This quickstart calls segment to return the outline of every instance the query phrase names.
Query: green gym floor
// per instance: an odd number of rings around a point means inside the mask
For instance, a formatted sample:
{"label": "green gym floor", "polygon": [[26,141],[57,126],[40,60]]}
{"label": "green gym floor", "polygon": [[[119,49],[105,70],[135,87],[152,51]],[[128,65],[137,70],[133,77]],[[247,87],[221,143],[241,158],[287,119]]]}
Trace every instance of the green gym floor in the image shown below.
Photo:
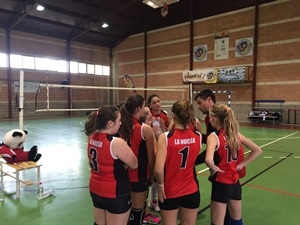
{"label": "green gym floor", "polygon": [[[35,144],[43,155],[40,161],[42,165],[41,173],[44,189],[54,189],[54,195],[42,200],[36,200],[36,186],[22,187],[21,196],[17,201],[15,194],[15,183],[13,179],[8,177],[4,177],[6,194],[4,202],[0,202],[0,225],[93,225],[93,211],[91,199],[88,192],[89,170],[86,154],[86,138],[82,130],[86,117],[79,118],[47,119],[24,122],[24,128],[29,132],[24,148],[28,150]],[[254,126],[254,124],[245,124],[241,126],[241,133],[255,141],[263,150],[263,154],[254,162],[247,167],[247,176],[241,180],[243,187],[243,219],[245,225],[300,225],[300,126],[266,125]],[[207,179],[208,175],[205,165],[199,165],[197,169],[200,186],[201,200],[197,225],[210,225],[210,211],[209,207],[210,191],[210,184]],[[18,122],[10,121],[0,122],[0,138],[9,130],[19,127]],[[35,170],[22,171],[22,176],[28,180],[35,179]]]}

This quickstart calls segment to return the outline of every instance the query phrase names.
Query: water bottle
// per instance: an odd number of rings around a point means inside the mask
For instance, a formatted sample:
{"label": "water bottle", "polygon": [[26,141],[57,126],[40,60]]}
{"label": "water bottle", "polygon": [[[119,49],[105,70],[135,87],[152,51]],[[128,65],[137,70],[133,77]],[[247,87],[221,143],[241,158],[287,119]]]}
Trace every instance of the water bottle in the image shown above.
{"label": "water bottle", "polygon": [[158,139],[158,137],[162,132],[162,130],[160,126],[160,122],[158,120],[154,120],[152,123],[152,126],[156,136]]}
{"label": "water bottle", "polygon": [[38,199],[42,199],[43,198],[44,190],[42,183],[41,181],[38,185],[37,196]]}
{"label": "water bottle", "polygon": [[4,201],[5,194],[4,191],[4,186],[3,182],[0,182],[0,202]]}

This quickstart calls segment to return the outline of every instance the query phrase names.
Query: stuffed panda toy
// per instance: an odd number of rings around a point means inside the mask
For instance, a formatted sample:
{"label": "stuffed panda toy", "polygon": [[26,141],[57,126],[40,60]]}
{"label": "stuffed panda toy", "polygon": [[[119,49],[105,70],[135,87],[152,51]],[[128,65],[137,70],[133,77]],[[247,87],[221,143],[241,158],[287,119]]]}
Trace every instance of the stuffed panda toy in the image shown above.
{"label": "stuffed panda toy", "polygon": [[20,129],[13,129],[5,134],[3,138],[3,142],[0,145],[0,154],[4,160],[8,163],[14,163],[28,161],[32,161],[36,162],[40,159],[42,155],[38,153],[38,149],[37,146],[33,146],[30,150],[31,151],[25,151],[24,148],[24,144],[26,140],[26,137],[28,132]]}

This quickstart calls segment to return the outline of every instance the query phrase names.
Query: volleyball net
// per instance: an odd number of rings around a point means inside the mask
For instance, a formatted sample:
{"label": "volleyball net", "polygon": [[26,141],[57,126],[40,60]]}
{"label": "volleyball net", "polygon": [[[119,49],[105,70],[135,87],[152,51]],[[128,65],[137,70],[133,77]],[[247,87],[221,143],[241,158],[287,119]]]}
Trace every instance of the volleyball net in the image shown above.
{"label": "volleyball net", "polygon": [[[67,85],[53,84],[40,84],[39,88],[36,94],[35,101],[35,112],[42,112],[49,111],[47,112],[85,111],[90,111],[98,109],[101,105],[112,104],[117,105],[123,102],[128,94],[132,91],[132,88],[113,87],[93,86]],[[158,88],[135,88],[135,91],[143,96],[146,91],[148,96],[154,94],[159,95],[163,104],[163,108],[167,110],[176,100],[182,99],[186,99],[187,93],[187,89]]]}

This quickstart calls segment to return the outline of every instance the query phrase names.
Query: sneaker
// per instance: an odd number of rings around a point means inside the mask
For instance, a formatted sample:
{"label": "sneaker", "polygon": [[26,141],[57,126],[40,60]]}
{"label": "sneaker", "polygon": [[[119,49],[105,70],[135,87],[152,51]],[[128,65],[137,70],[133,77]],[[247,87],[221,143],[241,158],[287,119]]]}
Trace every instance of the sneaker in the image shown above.
{"label": "sneaker", "polygon": [[158,212],[160,211],[159,204],[158,206],[158,201],[156,200],[152,200],[151,202],[150,200],[148,206]]}
{"label": "sneaker", "polygon": [[147,213],[144,217],[143,222],[145,224],[159,224],[161,220],[160,218],[151,213]]}

